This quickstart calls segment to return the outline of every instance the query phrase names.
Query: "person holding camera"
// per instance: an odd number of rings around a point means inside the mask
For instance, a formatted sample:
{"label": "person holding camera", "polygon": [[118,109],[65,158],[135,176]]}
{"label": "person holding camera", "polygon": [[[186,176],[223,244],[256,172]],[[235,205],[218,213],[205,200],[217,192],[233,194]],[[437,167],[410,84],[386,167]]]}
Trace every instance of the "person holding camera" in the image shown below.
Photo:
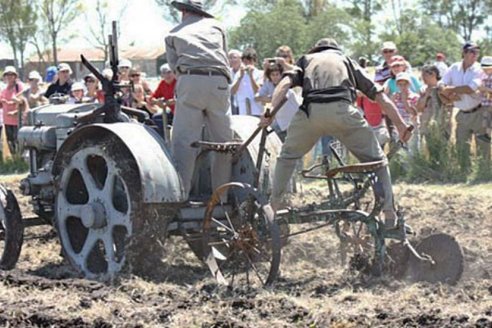
{"label": "person holding camera", "polygon": [[241,58],[242,62],[239,72],[240,73],[235,75],[231,90],[232,95],[234,95],[237,102],[238,112],[239,115],[247,115],[260,116],[263,111],[263,105],[259,102],[255,101],[255,96],[263,82],[263,73],[255,67],[257,60],[257,56],[256,51],[252,48],[248,48],[244,50]]}

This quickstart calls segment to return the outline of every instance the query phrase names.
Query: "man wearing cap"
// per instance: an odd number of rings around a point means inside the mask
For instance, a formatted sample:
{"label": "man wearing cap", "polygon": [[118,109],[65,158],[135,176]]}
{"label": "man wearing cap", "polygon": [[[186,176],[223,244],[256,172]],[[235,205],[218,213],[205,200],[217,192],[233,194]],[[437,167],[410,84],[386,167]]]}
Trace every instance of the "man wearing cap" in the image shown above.
{"label": "man wearing cap", "polygon": [[[202,139],[202,128],[205,123],[211,141],[218,142],[224,142],[232,140],[233,136],[230,119],[230,86],[231,78],[227,55],[225,32],[213,16],[203,10],[202,1],[198,0],[183,0],[170,3],[182,13],[182,22],[171,31],[165,40],[167,58],[170,68],[177,74],[176,97],[176,107],[172,135],[172,147],[178,170],[182,178],[185,194],[189,195],[198,150],[191,147],[191,143]],[[215,153],[212,165],[212,185],[213,189],[230,180],[231,170],[231,155]]]}
{"label": "man wearing cap", "polygon": [[380,84],[385,84],[383,83],[391,77],[391,71],[390,64],[392,60],[392,57],[396,55],[398,51],[396,46],[394,42],[388,41],[382,43],[381,51],[384,61],[380,66],[376,67],[374,81]]}
{"label": "man wearing cap", "polygon": [[437,53],[436,56],[436,60],[434,64],[438,69],[440,74],[440,76],[444,76],[448,68],[448,66],[446,63],[446,56],[442,53]]}
{"label": "man wearing cap", "polygon": [[[443,98],[453,102],[454,106],[459,109],[456,119],[457,124],[456,129],[456,142],[462,167],[468,170],[471,168],[470,155],[470,142],[473,135],[482,132],[483,128],[482,123],[483,113],[486,109],[481,106],[481,100],[480,96],[477,92],[482,83],[483,72],[477,60],[481,48],[472,42],[467,42],[462,49],[462,62],[453,63],[441,80],[446,86],[441,89],[440,93]],[[490,159],[490,144],[479,139],[476,139],[478,154],[486,159]]]}
{"label": "man wearing cap", "polygon": [[45,93],[45,97],[48,98],[54,94],[60,94],[69,95],[71,90],[72,82],[70,78],[72,71],[69,65],[65,63],[58,64],[58,80],[50,85]]}
{"label": "man wearing cap", "polygon": [[[295,168],[296,162],[300,158],[312,148],[319,138],[325,135],[331,135],[339,139],[361,162],[381,161],[386,162],[386,156],[381,148],[373,131],[369,126],[357,108],[352,106],[358,89],[379,104],[395,124],[402,141],[406,142],[411,136],[408,126],[402,119],[394,105],[384,92],[382,87],[372,81],[358,64],[343,54],[334,39],[320,39],[311,51],[299,59],[294,70],[284,73],[284,77],[275,90],[271,105],[276,106],[286,95],[289,88],[299,86],[303,88],[303,103],[288,127],[287,136],[276,165],[274,177],[271,204],[276,211],[281,205],[281,199],[286,189],[290,178]],[[383,211],[385,218],[385,225],[389,228],[393,228],[397,219],[393,202],[393,194],[389,170],[386,164],[375,172],[384,192],[384,202]],[[262,125],[271,124],[272,119],[262,117]]]}
{"label": "man wearing cap", "polygon": [[151,103],[157,105],[163,109],[165,114],[167,114],[167,124],[172,124],[173,119],[175,111],[175,101],[174,96],[176,84],[177,80],[175,75],[170,68],[168,64],[163,64],[160,68],[161,80],[158,86],[151,96]]}
{"label": "man wearing cap", "polygon": [[18,96],[23,92],[23,85],[18,80],[18,75],[14,66],[6,66],[3,73],[3,78],[6,84],[5,89],[0,94],[0,105],[3,110],[3,120],[6,133],[6,137],[10,152],[14,154],[17,148],[17,134],[19,121],[18,120],[18,109],[22,101]]}

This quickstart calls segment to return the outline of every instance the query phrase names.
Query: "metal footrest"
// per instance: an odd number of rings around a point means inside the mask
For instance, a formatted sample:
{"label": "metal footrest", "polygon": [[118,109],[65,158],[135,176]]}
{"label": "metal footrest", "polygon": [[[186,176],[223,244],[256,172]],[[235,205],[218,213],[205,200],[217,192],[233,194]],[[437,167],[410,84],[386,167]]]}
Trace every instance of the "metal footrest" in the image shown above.
{"label": "metal footrest", "polygon": [[213,151],[221,153],[235,153],[237,149],[241,146],[243,142],[241,141],[219,142],[197,141],[196,141],[191,144],[191,147],[197,148],[201,148],[205,150]]}
{"label": "metal footrest", "polygon": [[343,166],[327,170],[325,174],[327,177],[332,178],[339,173],[364,173],[373,172],[387,164],[387,160],[380,160],[380,161],[361,163],[350,165]]}

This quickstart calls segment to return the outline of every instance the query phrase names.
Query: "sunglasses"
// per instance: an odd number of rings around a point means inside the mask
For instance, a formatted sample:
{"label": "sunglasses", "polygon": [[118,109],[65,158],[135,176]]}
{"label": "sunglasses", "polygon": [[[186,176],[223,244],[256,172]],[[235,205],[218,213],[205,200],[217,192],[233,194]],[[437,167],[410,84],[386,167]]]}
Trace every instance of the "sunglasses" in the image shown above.
{"label": "sunglasses", "polygon": [[466,50],[465,53],[477,54],[481,51],[478,49],[469,49],[471,50]]}
{"label": "sunglasses", "polygon": [[16,74],[12,73],[5,73],[4,76],[16,76]]}
{"label": "sunglasses", "polygon": [[140,74],[132,74],[131,77],[139,77],[142,75]]}
{"label": "sunglasses", "polygon": [[383,50],[383,53],[386,53],[384,54],[389,53],[393,53],[396,51],[394,50]]}

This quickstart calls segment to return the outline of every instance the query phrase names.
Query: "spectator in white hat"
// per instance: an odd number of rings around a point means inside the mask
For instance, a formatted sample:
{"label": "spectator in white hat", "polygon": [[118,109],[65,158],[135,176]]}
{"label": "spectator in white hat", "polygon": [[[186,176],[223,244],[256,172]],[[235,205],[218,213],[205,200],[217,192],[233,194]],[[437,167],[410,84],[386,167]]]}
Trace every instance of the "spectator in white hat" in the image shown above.
{"label": "spectator in white hat", "polygon": [[31,71],[28,76],[29,87],[24,91],[22,95],[26,99],[30,109],[38,107],[44,105],[48,103],[48,99],[44,97],[44,93],[41,89],[39,84],[42,80],[40,73],[36,71]]}
{"label": "spectator in white hat", "polygon": [[126,81],[130,82],[130,69],[132,68],[132,64],[130,60],[125,59],[121,59],[123,60],[120,60],[118,65],[119,81]]}
{"label": "spectator in white hat", "polygon": [[414,126],[414,132],[409,142],[410,150],[413,154],[419,150],[420,142],[420,135],[418,130],[420,125],[418,112],[417,109],[417,103],[419,99],[419,95],[411,91],[411,82],[412,84],[411,76],[406,72],[401,72],[396,75],[396,83],[399,89],[399,90],[392,95],[392,99],[397,108],[399,113],[405,122]]}
{"label": "spectator in white hat", "polygon": [[3,110],[3,120],[6,131],[7,142],[11,153],[14,154],[17,148],[17,134],[19,122],[18,119],[18,109],[22,101],[18,96],[23,92],[23,85],[18,80],[18,74],[14,66],[6,66],[3,73],[3,78],[6,84],[6,88],[0,93],[0,105]]}
{"label": "spectator in white hat", "polygon": [[83,100],[85,91],[85,87],[83,83],[81,82],[76,82],[72,84],[71,89],[71,96],[68,100],[67,103],[72,104],[76,104],[83,103]]}
{"label": "spectator in white hat", "polygon": [[69,65],[65,63],[58,64],[58,77],[57,81],[50,85],[47,90],[45,94],[46,99],[53,95],[58,94],[69,95],[71,90],[72,82],[71,78],[72,70]]}
{"label": "spectator in white hat", "polygon": [[491,142],[492,120],[492,56],[484,56],[481,61],[481,67],[484,72],[482,80],[482,86],[478,87],[481,94],[481,106],[484,107],[483,116],[483,120],[482,124],[483,128],[483,133],[476,134],[478,138],[489,143]]}

